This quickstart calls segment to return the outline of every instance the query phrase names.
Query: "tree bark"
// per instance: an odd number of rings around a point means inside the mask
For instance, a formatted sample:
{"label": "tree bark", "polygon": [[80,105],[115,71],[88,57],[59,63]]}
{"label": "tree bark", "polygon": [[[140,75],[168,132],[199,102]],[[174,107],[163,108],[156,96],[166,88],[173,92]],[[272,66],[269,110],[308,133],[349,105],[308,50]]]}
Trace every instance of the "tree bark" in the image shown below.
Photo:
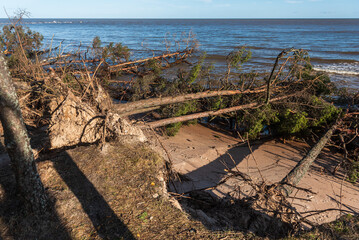
{"label": "tree bark", "polygon": [[[166,119],[148,123],[145,127],[149,126],[150,127],[154,128],[163,126],[174,123],[192,120],[195,119],[204,117],[220,115],[225,113],[237,111],[250,108],[256,108],[261,106],[264,104],[255,102],[256,103],[252,103],[244,105],[237,106],[229,108],[222,109],[215,111],[210,111],[192,114],[183,116]],[[280,97],[275,98],[269,101],[273,102],[281,100],[294,96],[296,94],[290,94],[292,95],[288,95]]]}
{"label": "tree bark", "polygon": [[21,196],[24,198],[27,209],[36,212],[43,212],[46,210],[48,199],[38,173],[34,160],[34,158],[27,131],[23,120],[18,98],[7,67],[4,55],[0,52],[0,120],[2,124],[4,132],[6,148],[10,158],[15,174],[17,186]]}
{"label": "tree bark", "polygon": [[289,196],[292,192],[294,188],[301,180],[306,174],[312,164],[318,156],[326,144],[330,139],[336,129],[342,121],[338,119],[328,131],[324,135],[313,147],[301,161],[281,180],[281,184],[278,188],[284,195]]}
{"label": "tree bark", "polygon": [[177,103],[203,98],[218,96],[227,96],[239,94],[244,94],[259,93],[267,91],[263,88],[257,88],[259,89],[240,91],[242,90],[232,90],[214,91],[210,91],[188,94],[179,96],[158,98],[154,98],[142,100],[137,101],[128,103],[115,105],[112,110],[123,116],[132,114],[130,113],[135,110],[138,113],[142,108],[146,113],[146,109],[158,106]]}
{"label": "tree bark", "polygon": [[115,69],[122,68],[126,66],[132,65],[133,64],[137,64],[147,62],[151,60],[160,59],[169,58],[183,54],[182,58],[193,52],[193,49],[188,49],[186,50],[177,52],[166,54],[149,58],[137,60],[136,61],[126,62],[115,65],[110,66],[111,71],[113,69]]}

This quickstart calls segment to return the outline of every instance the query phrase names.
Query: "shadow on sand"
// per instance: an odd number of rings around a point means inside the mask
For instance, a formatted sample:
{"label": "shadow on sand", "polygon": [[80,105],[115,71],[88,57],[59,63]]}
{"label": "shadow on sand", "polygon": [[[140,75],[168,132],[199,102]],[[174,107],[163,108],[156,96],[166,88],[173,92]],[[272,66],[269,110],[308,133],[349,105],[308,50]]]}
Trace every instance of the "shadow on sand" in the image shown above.
{"label": "shadow on sand", "polygon": [[[224,154],[213,161],[183,176],[185,181],[170,183],[172,190],[184,195],[185,197],[180,199],[181,204],[190,215],[201,222],[210,229],[219,230],[250,231],[261,237],[278,238],[286,236],[293,230],[293,225],[282,221],[280,217],[270,216],[264,212],[257,209],[253,209],[247,200],[232,197],[227,194],[223,199],[213,194],[211,187],[218,185],[221,181],[229,173],[224,169],[235,169],[236,166],[250,156],[251,152],[248,147],[235,147],[230,149]],[[252,146],[252,152],[261,146],[257,144]],[[242,196],[247,197],[243,193]]]}
{"label": "shadow on sand", "polygon": [[94,185],[93,185],[79,168],[73,160],[66,152],[62,152],[61,156],[50,160],[54,163],[54,167],[62,179],[80,202],[83,209],[88,216],[99,235],[104,239],[135,239],[131,232],[126,226],[118,217],[108,204],[101,194],[96,189]]}
{"label": "shadow on sand", "polygon": [[4,239],[72,239],[62,224],[54,208],[54,203],[50,201],[49,211],[41,215],[37,214],[26,214],[23,208],[24,204],[21,198],[17,193],[15,177],[11,168],[10,160],[5,150],[4,146],[0,142],[0,195],[2,198],[0,202],[0,236]]}
{"label": "shadow on sand", "polygon": [[[40,216],[35,214],[31,215],[24,213],[22,201],[17,194],[14,174],[12,172],[9,159],[2,144],[0,142],[0,154],[2,162],[0,160],[0,195],[4,196],[0,204],[0,238],[7,239],[72,239],[72,236],[66,230],[58,216],[54,206],[54,198],[52,198],[50,209],[48,213]],[[58,152],[48,153],[46,159],[42,159],[41,161],[47,160],[52,161],[55,169],[64,182],[77,198],[98,234],[102,239],[135,239],[131,232],[127,227],[118,217],[95,187],[78,167],[71,157],[64,151]]]}

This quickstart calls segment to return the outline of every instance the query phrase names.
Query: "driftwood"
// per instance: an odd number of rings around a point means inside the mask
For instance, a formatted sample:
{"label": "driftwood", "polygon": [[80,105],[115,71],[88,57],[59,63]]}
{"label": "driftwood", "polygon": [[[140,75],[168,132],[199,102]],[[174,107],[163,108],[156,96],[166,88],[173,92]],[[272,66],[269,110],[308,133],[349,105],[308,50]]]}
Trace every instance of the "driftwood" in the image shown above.
{"label": "driftwood", "polygon": [[289,196],[293,190],[293,186],[296,186],[306,174],[312,164],[318,156],[326,144],[330,139],[334,132],[341,123],[341,119],[338,119],[328,131],[324,135],[313,147],[301,161],[281,180],[281,185],[277,187],[284,195]]}
{"label": "driftwood", "polygon": [[[263,103],[254,102],[256,103],[252,103],[233,107],[222,109],[215,111],[209,111],[198,113],[183,116],[166,119],[161,120],[157,121],[151,122],[144,126],[146,129],[146,127],[150,127],[154,128],[163,126],[174,123],[192,120],[195,119],[211,116],[215,116],[220,115],[226,113],[237,111],[250,108],[257,108],[263,105]],[[292,95],[288,95],[280,97],[275,98],[269,101],[272,102],[279,101],[285,99],[295,96],[297,94],[290,94]]]}

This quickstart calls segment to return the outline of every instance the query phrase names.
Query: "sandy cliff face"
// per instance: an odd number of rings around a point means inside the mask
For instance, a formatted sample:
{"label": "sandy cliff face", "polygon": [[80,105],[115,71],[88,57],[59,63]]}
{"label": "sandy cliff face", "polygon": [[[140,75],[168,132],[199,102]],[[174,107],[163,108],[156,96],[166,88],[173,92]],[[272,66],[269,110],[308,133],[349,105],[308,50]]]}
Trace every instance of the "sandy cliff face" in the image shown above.
{"label": "sandy cliff face", "polygon": [[104,136],[107,137],[115,138],[122,142],[143,142],[147,140],[140,128],[131,125],[126,119],[121,118],[118,114],[112,113],[107,113],[106,115],[98,113],[93,107],[86,103],[81,101],[81,99],[75,96],[70,92],[64,100],[59,99],[51,103],[50,107],[53,112],[49,129],[49,136],[51,149],[59,148],[84,143],[93,143],[101,140]]}

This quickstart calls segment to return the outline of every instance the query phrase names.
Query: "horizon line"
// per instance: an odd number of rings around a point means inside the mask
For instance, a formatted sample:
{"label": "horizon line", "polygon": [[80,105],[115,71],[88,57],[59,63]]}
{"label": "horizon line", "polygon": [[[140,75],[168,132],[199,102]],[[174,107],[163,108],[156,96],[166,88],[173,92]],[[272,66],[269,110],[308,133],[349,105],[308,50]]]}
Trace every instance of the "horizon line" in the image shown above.
{"label": "horizon line", "polygon": [[[349,17],[348,18],[344,17],[309,17],[297,18],[299,17],[293,18],[274,18],[270,17],[266,18],[259,18],[261,17],[255,18],[206,18],[208,17],[202,18],[164,18],[160,17],[152,18],[153,17],[145,18],[136,17],[132,18],[124,18],[102,17],[85,17],[81,18],[77,17],[27,17],[22,19],[25,19],[23,20],[30,19],[108,19],[129,20],[317,20],[336,19],[341,20],[339,19],[348,20],[359,20],[359,17],[355,18]],[[0,17],[0,19],[10,19],[12,18],[4,17]]]}

